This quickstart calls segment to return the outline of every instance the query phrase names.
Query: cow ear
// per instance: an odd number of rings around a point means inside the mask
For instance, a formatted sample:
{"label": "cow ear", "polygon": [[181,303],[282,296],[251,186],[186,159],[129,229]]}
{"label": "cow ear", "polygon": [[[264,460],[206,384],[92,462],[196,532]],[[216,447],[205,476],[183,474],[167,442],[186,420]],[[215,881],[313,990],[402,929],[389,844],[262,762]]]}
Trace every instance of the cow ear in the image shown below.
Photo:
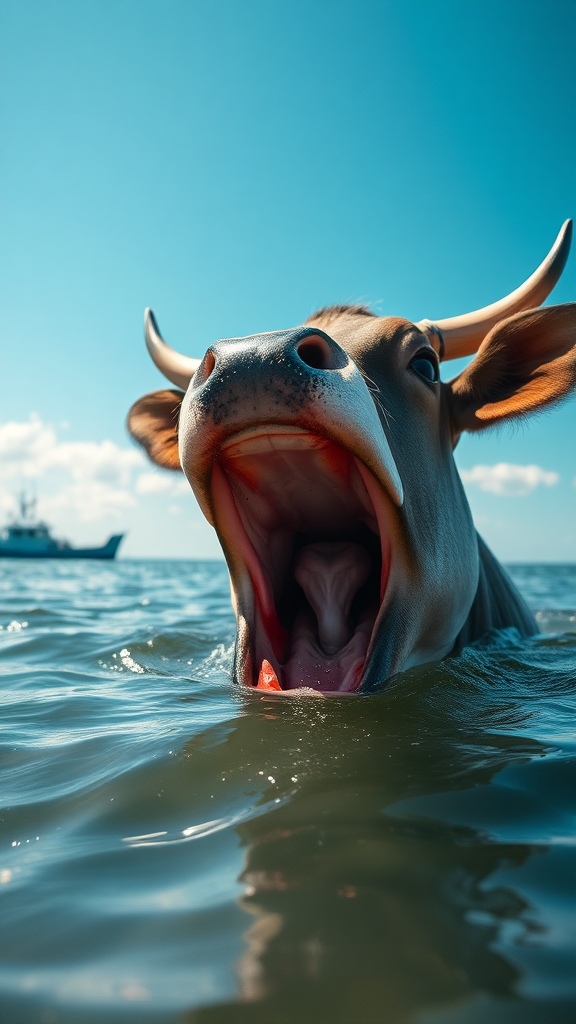
{"label": "cow ear", "polygon": [[173,470],[181,470],[178,448],[178,422],[184,391],[166,389],[149,394],[135,402],[128,413],[127,422],[128,431],[138,444],[144,448],[152,461],[163,468]]}
{"label": "cow ear", "polygon": [[456,437],[463,431],[481,430],[536,411],[565,398],[576,385],[576,302],[526,311],[499,322],[486,337],[474,359],[461,374],[448,383],[451,393],[451,413]]}

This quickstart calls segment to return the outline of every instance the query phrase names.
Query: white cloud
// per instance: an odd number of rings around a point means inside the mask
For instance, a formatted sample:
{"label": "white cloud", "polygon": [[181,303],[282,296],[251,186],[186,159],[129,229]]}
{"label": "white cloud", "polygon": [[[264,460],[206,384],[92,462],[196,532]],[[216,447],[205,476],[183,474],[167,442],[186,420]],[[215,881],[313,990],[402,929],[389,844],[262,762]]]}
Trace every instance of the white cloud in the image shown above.
{"label": "white cloud", "polygon": [[[0,425],[0,480],[5,487],[0,492],[0,513],[2,519],[17,512],[16,493],[22,486],[30,488],[32,481],[42,481],[39,487],[38,514],[57,526],[59,522],[84,522],[102,520],[126,520],[126,513],[138,504],[138,497],[163,496],[172,499],[191,494],[190,484],[181,473],[156,471],[142,472],[147,463],[142,453],[134,448],[122,447],[111,441],[59,441],[55,429],[34,414],[27,422],[11,422]],[[174,503],[167,511],[176,516],[181,509]]]}
{"label": "white cloud", "polygon": [[122,449],[112,441],[92,442],[59,442],[52,427],[41,422],[38,417],[34,416],[27,422],[9,422],[0,426],[0,465],[4,479],[41,477],[52,468],[59,468],[68,472],[75,481],[98,480],[112,484],[125,485],[129,482],[132,470],[145,464],[141,453],[134,449]]}
{"label": "white cloud", "polygon": [[144,456],[135,449],[123,448],[111,441],[94,442],[88,441],[60,442],[52,426],[44,423],[35,415],[27,422],[10,422],[0,425],[0,478],[11,490],[0,495],[0,508],[7,513],[17,512],[14,491],[21,485],[42,478],[42,488],[38,503],[38,512],[41,517],[58,519],[65,514],[70,514],[74,520],[91,521],[108,518],[119,519],[125,511],[135,506],[136,500],[131,490],[133,472],[145,464]]}
{"label": "white cloud", "polygon": [[167,476],[161,475],[157,473],[149,472],[151,473],[143,473],[138,476],[136,483],[136,491],[140,494],[146,495],[149,494],[165,494],[171,492],[172,488],[172,480]]}
{"label": "white cloud", "polygon": [[558,473],[546,470],[536,465],[518,465],[506,463],[500,463],[493,465],[477,465],[468,470],[461,470],[461,477],[466,483],[474,485],[480,489],[501,496],[524,497],[531,493],[539,486],[551,487],[558,483],[560,478]]}
{"label": "white cloud", "polygon": [[140,474],[136,481],[136,492],[143,495],[154,495],[163,494],[176,495],[185,494],[190,492],[190,486],[185,478],[181,474],[169,473],[150,472]]}
{"label": "white cloud", "polygon": [[108,518],[119,519],[122,513],[136,505],[136,500],[128,489],[115,487],[99,480],[85,480],[66,485],[53,495],[41,497],[38,503],[38,512],[41,517],[49,519],[57,518],[62,513],[71,513],[76,520],[84,522],[95,521]]}
{"label": "white cloud", "polygon": [[55,434],[51,427],[45,425],[34,415],[28,422],[9,422],[0,426],[0,463],[4,479],[16,477],[34,477],[39,475],[57,443]]}
{"label": "white cloud", "polygon": [[111,484],[125,485],[129,483],[132,470],[141,466],[144,460],[142,454],[136,450],[121,448],[113,442],[106,440],[99,443],[91,442],[69,442],[56,444],[47,457],[45,468],[56,467],[66,469],[76,481],[97,480]]}

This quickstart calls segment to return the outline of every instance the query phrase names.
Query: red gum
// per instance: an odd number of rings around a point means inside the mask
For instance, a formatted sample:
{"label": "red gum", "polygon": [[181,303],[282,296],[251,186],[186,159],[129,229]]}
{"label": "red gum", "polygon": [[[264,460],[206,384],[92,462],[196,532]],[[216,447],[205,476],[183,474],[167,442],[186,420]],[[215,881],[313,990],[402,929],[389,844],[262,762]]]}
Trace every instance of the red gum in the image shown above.
{"label": "red gum", "polygon": [[359,459],[355,458],[355,462],[372,503],[378,524],[381,546],[382,565],[380,587],[380,605],[382,603],[386,590],[390,568],[390,553],[384,550],[383,539],[388,537],[386,520],[382,511],[382,496],[379,492],[378,483],[370,471]]}
{"label": "red gum", "polygon": [[232,492],[224,472],[219,464],[215,462],[212,475],[212,491],[214,510],[218,509],[217,521],[221,524],[226,521],[229,525],[229,530],[222,530],[225,537],[232,536],[241,548],[252,582],[254,594],[260,608],[264,628],[276,655],[280,660],[286,640],[286,636],[280,625],[274,604],[271,600],[272,586],[265,581],[261,566],[255,551],[246,534],[237,509]]}
{"label": "red gum", "polygon": [[244,555],[248,571],[252,579],[254,590],[258,597],[263,615],[267,620],[276,616],[275,608],[270,602],[269,595],[271,587],[266,586],[258,558],[246,534],[235,504],[230,487],[223,471],[217,462],[213,466],[212,479],[212,493],[214,509],[218,511],[217,520],[221,525],[223,520],[229,524],[229,530],[221,530],[229,544],[229,537],[233,536]]}
{"label": "red gum", "polygon": [[327,441],[324,445],[318,446],[321,452],[321,456],[329,468],[336,476],[340,476],[344,481],[348,481],[350,476],[349,461],[349,453],[334,442]]}

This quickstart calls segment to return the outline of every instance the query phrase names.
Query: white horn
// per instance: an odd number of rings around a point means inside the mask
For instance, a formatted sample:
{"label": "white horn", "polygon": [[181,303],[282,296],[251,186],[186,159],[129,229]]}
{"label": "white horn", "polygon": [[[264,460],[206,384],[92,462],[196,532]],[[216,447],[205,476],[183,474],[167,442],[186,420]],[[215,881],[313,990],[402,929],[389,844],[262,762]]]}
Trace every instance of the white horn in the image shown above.
{"label": "white horn", "polygon": [[160,333],[152,309],[146,308],[144,316],[144,327],[145,339],[148,350],[155,364],[167,379],[182,389],[186,391],[193,374],[200,364],[201,360],[181,355],[165,343]]}
{"label": "white horn", "polygon": [[539,306],[545,300],[556,284],[563,270],[569,253],[572,233],[572,220],[567,220],[563,225],[550,252],[534,273],[518,288],[500,301],[468,314],[437,321],[424,320],[417,324],[420,330],[428,334],[434,347],[439,348],[441,359],[451,359],[471,355],[477,351],[484,338],[496,323],[519,312]]}

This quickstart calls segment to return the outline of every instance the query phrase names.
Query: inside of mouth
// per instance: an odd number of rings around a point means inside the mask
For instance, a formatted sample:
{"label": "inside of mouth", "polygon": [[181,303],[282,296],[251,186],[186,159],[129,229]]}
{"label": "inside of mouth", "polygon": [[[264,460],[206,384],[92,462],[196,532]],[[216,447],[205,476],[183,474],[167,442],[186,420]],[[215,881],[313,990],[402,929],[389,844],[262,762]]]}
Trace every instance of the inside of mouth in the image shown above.
{"label": "inside of mouth", "polygon": [[247,431],[224,444],[213,478],[213,495],[220,525],[226,534],[225,545],[244,561],[253,589],[253,608],[247,618],[249,629],[246,684],[267,689],[309,688],[326,691],[355,691],[360,683],[389,568],[389,546],[366,485],[367,470],[347,450],[329,440],[302,430],[281,427]]}

